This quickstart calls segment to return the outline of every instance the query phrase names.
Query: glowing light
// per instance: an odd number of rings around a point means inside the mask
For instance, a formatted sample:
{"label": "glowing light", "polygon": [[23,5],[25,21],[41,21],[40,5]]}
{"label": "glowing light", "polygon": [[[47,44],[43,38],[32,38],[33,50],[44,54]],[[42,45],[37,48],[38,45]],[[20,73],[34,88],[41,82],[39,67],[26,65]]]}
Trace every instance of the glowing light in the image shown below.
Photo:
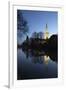
{"label": "glowing light", "polygon": [[49,56],[45,55],[44,58],[44,63],[47,64],[48,64],[49,58]]}
{"label": "glowing light", "polygon": [[45,33],[44,34],[45,38],[43,39],[48,39],[49,37],[48,27],[46,23]]}

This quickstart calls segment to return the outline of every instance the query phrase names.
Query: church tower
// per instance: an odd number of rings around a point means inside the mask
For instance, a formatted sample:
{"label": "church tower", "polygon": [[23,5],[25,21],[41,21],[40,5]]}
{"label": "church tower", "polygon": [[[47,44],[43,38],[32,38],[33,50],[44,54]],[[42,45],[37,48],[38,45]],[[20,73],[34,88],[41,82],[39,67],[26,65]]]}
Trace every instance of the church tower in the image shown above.
{"label": "church tower", "polygon": [[49,37],[48,27],[46,23],[45,33],[44,34],[45,38],[43,39],[48,39]]}

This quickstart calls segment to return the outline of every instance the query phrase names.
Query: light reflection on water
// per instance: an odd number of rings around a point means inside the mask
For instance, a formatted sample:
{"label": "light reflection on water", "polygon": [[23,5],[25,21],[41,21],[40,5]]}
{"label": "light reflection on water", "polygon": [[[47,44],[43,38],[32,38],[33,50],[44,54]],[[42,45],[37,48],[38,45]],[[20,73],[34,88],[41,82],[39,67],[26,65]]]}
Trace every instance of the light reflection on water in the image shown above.
{"label": "light reflection on water", "polygon": [[58,76],[58,71],[57,73],[58,69],[57,62],[54,61],[50,59],[50,56],[49,56],[43,53],[45,52],[42,52],[42,55],[36,55],[36,54],[34,51],[35,55],[31,54],[34,52],[29,52],[25,51],[27,52],[22,51],[22,49],[18,49],[17,52],[17,79],[20,80],[24,79],[22,80],[27,79],[33,79],[48,78],[57,78]]}

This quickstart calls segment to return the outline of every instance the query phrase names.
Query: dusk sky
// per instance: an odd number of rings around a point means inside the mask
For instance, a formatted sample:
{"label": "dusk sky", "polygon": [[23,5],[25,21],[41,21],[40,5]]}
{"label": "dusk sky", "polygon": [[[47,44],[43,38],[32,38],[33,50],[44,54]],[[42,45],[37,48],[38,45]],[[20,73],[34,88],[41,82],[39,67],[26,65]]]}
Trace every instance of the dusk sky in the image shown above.
{"label": "dusk sky", "polygon": [[[57,34],[58,32],[58,13],[54,11],[38,11],[32,10],[34,11],[28,10],[19,10],[21,11],[20,15],[22,13],[24,19],[27,21],[29,29],[28,36],[30,37],[31,36],[33,32],[44,32],[46,27],[46,23],[48,26],[48,31],[50,36],[53,34]],[[20,36],[22,35],[19,31],[18,33],[18,39],[17,37],[18,41],[19,42],[23,41],[21,40],[25,38]]]}
{"label": "dusk sky", "polygon": [[29,37],[33,32],[37,31],[35,32],[44,32],[46,24],[48,25],[48,30],[50,34],[50,35],[56,33],[58,33],[58,25],[57,27],[58,21],[58,13],[57,12],[45,11],[34,11],[26,10],[22,10],[23,17],[25,18],[28,23],[29,29]]}

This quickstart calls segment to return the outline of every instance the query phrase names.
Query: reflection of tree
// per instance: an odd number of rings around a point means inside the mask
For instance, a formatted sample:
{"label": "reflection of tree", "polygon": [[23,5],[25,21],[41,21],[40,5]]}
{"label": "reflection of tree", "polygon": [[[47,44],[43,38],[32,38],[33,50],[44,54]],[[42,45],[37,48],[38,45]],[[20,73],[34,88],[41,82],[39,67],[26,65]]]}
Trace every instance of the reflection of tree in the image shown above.
{"label": "reflection of tree", "polygon": [[[48,57],[47,57],[48,55],[51,59],[52,60],[56,62],[58,61],[58,57],[56,56],[58,56],[57,45],[58,47],[57,42],[57,35],[52,35],[49,39],[45,41],[44,39],[34,38],[30,39],[27,35],[27,37],[25,41],[22,45],[22,49],[23,51],[29,53],[33,56],[38,57],[42,56],[47,55],[45,58],[47,63],[48,61]],[[36,36],[36,32],[32,34],[34,35],[35,36]],[[28,56],[29,54],[26,55]],[[30,52],[28,52],[28,51],[29,51]]]}
{"label": "reflection of tree", "polygon": [[38,64],[36,63],[43,64],[44,59],[43,56],[33,56],[32,59],[32,63]]}
{"label": "reflection of tree", "polygon": [[29,49],[24,50],[22,49],[24,53],[25,53],[27,58],[30,57],[34,60],[31,62],[38,63],[36,62],[40,63],[44,63],[43,62],[46,64],[48,64],[48,62],[51,58],[51,60],[56,62],[57,64],[57,52],[55,50],[49,51],[51,50],[44,51],[46,50],[39,51],[41,50],[35,49],[37,50],[33,49],[35,50],[31,49],[33,50]]}
{"label": "reflection of tree", "polygon": [[24,35],[25,37],[28,32],[28,24],[24,17],[23,18],[23,14],[21,10],[17,10],[17,33],[18,41],[22,41],[22,36],[24,39]]}

